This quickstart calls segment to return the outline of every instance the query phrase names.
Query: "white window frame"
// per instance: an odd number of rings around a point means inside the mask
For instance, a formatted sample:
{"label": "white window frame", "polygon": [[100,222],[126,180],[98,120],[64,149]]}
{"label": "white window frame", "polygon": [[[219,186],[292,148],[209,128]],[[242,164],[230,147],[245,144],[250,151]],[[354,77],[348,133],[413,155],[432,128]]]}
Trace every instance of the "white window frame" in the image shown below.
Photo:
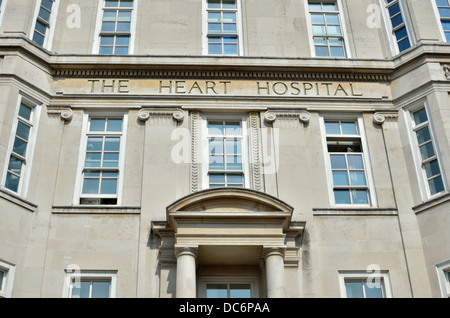
{"label": "white window frame", "polygon": [[242,162],[244,178],[244,188],[250,188],[249,161],[248,137],[247,116],[241,115],[217,114],[202,114],[201,135],[201,146],[202,170],[202,189],[209,189],[209,158],[208,127],[208,121],[237,121],[241,122],[242,134]]}
{"label": "white window frame", "polygon": [[436,269],[440,288],[441,292],[442,298],[450,298],[450,260],[447,261],[436,265]]}
{"label": "white window frame", "polygon": [[[410,43],[410,47],[412,47],[414,43],[413,34],[410,25],[408,17],[405,13],[406,13],[404,0],[396,0],[400,7],[400,13],[403,19],[403,24],[395,29],[393,29],[388,8],[390,6],[394,4],[388,4],[386,0],[379,0],[387,34],[391,48],[392,53],[395,55],[401,53],[399,49],[397,40],[394,32],[400,28],[404,25],[407,31],[407,35]],[[406,49],[401,52],[407,51]]]}
{"label": "white window frame", "polygon": [[207,284],[250,284],[251,294],[251,298],[259,298],[259,294],[258,277],[254,276],[205,276],[199,277],[198,292],[198,298],[206,298]]}
{"label": "white window frame", "polygon": [[62,294],[62,298],[71,298],[72,294],[73,284],[79,282],[83,280],[89,280],[110,281],[110,293],[109,298],[116,298],[117,282],[117,271],[87,271],[67,269],[65,271],[64,284]]}
{"label": "white window frame", "polygon": [[[50,51],[52,47],[56,23],[60,0],[52,0],[54,3],[52,7],[49,24],[48,25],[48,29],[45,35],[44,42],[42,47]],[[35,43],[33,40],[34,33],[36,25],[36,20],[37,22],[42,0],[38,0],[36,6],[33,18],[33,21],[30,32],[30,39]]]}
{"label": "white window frame", "polygon": [[6,6],[7,0],[3,0],[1,3],[0,8],[0,25],[2,24],[4,13]]}
{"label": "white window frame", "polygon": [[349,281],[367,281],[368,283],[376,281],[381,281],[383,286],[384,298],[392,298],[393,296],[392,292],[390,276],[388,271],[381,271],[374,273],[367,271],[339,271],[338,276],[341,298],[347,298],[346,286],[345,283]]}
{"label": "white window frame", "polygon": [[[98,7],[96,20],[96,24],[94,34],[93,45],[92,50],[92,54],[99,54],[100,48],[100,40],[102,25],[103,14],[104,10],[104,6],[105,0],[98,0]],[[136,29],[137,22],[138,0],[133,0],[133,5],[131,17],[130,31],[130,35],[129,50],[127,55],[131,55],[134,54],[135,47]]]}
{"label": "white window frame", "polygon": [[102,196],[102,194],[85,196],[82,194],[83,184],[83,174],[86,155],[86,150],[89,133],[89,124],[90,118],[97,118],[95,117],[104,118],[123,118],[122,124],[121,141],[119,153],[119,161],[117,187],[117,194],[113,197],[117,199],[117,203],[110,206],[119,206],[122,204],[123,182],[124,178],[125,156],[128,125],[128,114],[121,111],[114,112],[90,111],[83,114],[82,132],[79,151],[77,175],[75,183],[75,192],[73,200],[73,205],[80,205],[80,198],[106,198],[112,196]]}
{"label": "white window frame", "polygon": [[[38,129],[40,114],[41,110],[40,103],[29,97],[20,94],[16,106],[10,137],[3,173],[2,182],[2,189],[25,198],[27,196],[28,186],[32,168],[33,159]],[[26,154],[24,158],[24,162],[22,167],[23,171],[20,178],[17,192],[9,189],[5,186],[10,158],[13,152],[15,138],[19,120],[19,111],[22,103],[31,108],[32,108],[32,113],[31,128],[28,143]]]}
{"label": "white window frame", "polygon": [[208,7],[207,0],[202,0],[202,54],[210,56],[243,56],[244,54],[243,36],[242,19],[242,9],[241,0],[236,0],[236,17],[237,31],[238,51],[238,55],[234,55],[220,54],[222,55],[210,54],[208,52]]}
{"label": "white window frame", "polygon": [[[373,207],[378,206],[373,176],[372,173],[371,163],[368,148],[368,144],[365,131],[364,121],[361,115],[328,114],[322,114],[319,116],[320,120],[320,127],[322,139],[322,144],[326,170],[330,206],[335,207],[344,208]],[[330,157],[330,153],[328,152],[327,137],[325,126],[325,121],[329,120],[331,121],[335,120],[344,121],[355,121],[358,127],[361,144],[364,163],[364,171],[365,171],[369,203],[367,204],[335,204],[334,191],[333,192],[334,185]]]}
{"label": "white window frame", "polygon": [[315,46],[314,41],[314,32],[313,32],[311,16],[309,9],[309,2],[322,2],[319,0],[304,0],[305,14],[307,23],[308,37],[310,48],[311,56],[318,58],[336,58],[345,59],[352,58],[350,49],[349,44],[347,29],[346,22],[346,17],[343,8],[342,0],[331,0],[337,3],[340,25],[342,33],[342,38],[344,42],[344,49],[345,55],[344,57],[322,56],[316,56]]}
{"label": "white window frame", "polygon": [[0,286],[0,298],[11,298],[14,280],[15,272],[15,266],[9,263],[0,260],[0,271],[4,273],[2,283]]}
{"label": "white window frame", "polygon": [[[422,100],[404,109],[403,110],[404,116],[408,130],[408,136],[415,166],[416,173],[419,180],[419,186],[422,202],[426,201],[440,195],[448,190],[448,185],[442,164],[442,160],[439,149],[434,128],[433,122],[430,111],[428,101],[426,100]],[[418,143],[414,128],[414,122],[413,113],[423,108],[426,110],[428,121],[429,130],[434,150],[439,166],[443,184],[444,190],[433,195],[431,194],[427,180],[425,169],[422,166],[422,160]]]}
{"label": "white window frame", "polygon": [[[439,12],[438,7],[435,1],[436,0],[430,0],[432,3],[433,9],[439,26],[439,30],[441,35],[441,39],[443,42],[447,42],[447,41],[444,30],[442,24],[442,19]],[[450,18],[442,18],[445,20],[450,21]]]}

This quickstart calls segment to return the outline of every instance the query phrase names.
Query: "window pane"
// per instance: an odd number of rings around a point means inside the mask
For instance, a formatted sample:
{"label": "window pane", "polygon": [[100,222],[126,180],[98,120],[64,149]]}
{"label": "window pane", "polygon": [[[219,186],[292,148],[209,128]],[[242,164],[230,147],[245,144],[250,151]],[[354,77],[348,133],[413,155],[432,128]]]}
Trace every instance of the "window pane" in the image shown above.
{"label": "window pane", "polygon": [[103,138],[101,137],[89,137],[87,143],[87,151],[102,151],[103,145]]}
{"label": "window pane", "polygon": [[104,154],[103,167],[118,167],[119,157],[119,153],[106,153]]}
{"label": "window pane", "polygon": [[332,169],[346,169],[347,166],[346,165],[345,155],[330,155],[330,157]]}
{"label": "window pane", "polygon": [[107,32],[114,32],[115,30],[116,23],[114,22],[102,22],[102,29],[100,30]]}
{"label": "window pane", "polygon": [[116,0],[106,0],[105,3],[105,7],[118,7],[118,2],[120,1]]}
{"label": "window pane", "polygon": [[[0,271],[0,290],[3,290],[3,282],[4,272],[2,271]],[[1,0],[0,3],[1,5]]]}
{"label": "window pane", "polygon": [[430,142],[424,145],[420,146],[420,150],[421,154],[423,160],[425,160],[429,158],[434,156],[435,154],[432,143]]}
{"label": "window pane", "polygon": [[211,174],[209,177],[209,183],[216,184],[225,184],[225,175],[223,174]]}
{"label": "window pane", "polygon": [[15,192],[19,191],[18,190],[19,181],[19,177],[8,172],[7,175],[5,183],[5,187]]}
{"label": "window pane", "polygon": [[101,46],[99,52],[99,54],[106,54],[110,55],[113,54],[113,48],[112,46],[110,47],[108,46],[104,47],[106,46]]}
{"label": "window pane", "polygon": [[120,147],[120,138],[118,137],[106,137],[105,142],[105,146],[104,150],[107,151],[119,151]]}
{"label": "window pane", "polygon": [[218,23],[208,23],[208,33],[221,33],[221,28],[222,24]]}
{"label": "window pane", "polygon": [[120,47],[116,47],[114,53],[116,55],[124,55],[128,54],[128,47],[122,47],[118,46]]}
{"label": "window pane", "polygon": [[234,0],[222,0],[222,8],[225,9],[235,9],[236,7],[236,1]]}
{"label": "window pane", "polygon": [[337,14],[326,14],[325,16],[326,22],[329,26],[331,24],[338,25],[339,25],[339,18]]}
{"label": "window pane", "polygon": [[329,54],[328,47],[320,46],[316,46],[315,48],[316,56],[329,56]]}
{"label": "window pane", "polygon": [[236,13],[234,12],[225,12],[223,13],[223,17],[222,21],[224,22],[231,23],[235,23],[236,21]]}
{"label": "window pane", "polygon": [[380,282],[372,282],[370,283],[364,282],[364,288],[366,296],[366,298],[383,298],[383,296],[382,287]]}
{"label": "window pane", "polygon": [[250,284],[230,284],[230,298],[251,298],[251,293]]}
{"label": "window pane", "polygon": [[429,181],[430,191],[432,195],[438,193],[442,191],[444,191],[444,187],[443,182],[441,176],[439,176],[430,180]]}
{"label": "window pane", "polygon": [[130,26],[131,26],[130,22],[118,22],[117,27],[117,31],[120,32],[129,32],[130,30]]}
{"label": "window pane", "polygon": [[329,25],[328,27],[327,25],[327,34],[330,35],[341,35],[341,31],[340,26]]}
{"label": "window pane", "polygon": [[222,54],[222,45],[220,44],[210,44],[212,43],[208,44],[208,53],[211,54]]}
{"label": "window pane", "polygon": [[227,183],[230,184],[236,185],[237,184],[243,184],[243,176],[241,175],[227,175]]}
{"label": "window pane", "polygon": [[421,144],[423,143],[431,140],[431,137],[428,126],[425,127],[421,129],[416,132],[417,136],[417,137],[419,144]]}
{"label": "window pane", "polygon": [[110,10],[112,11],[107,10],[109,11],[104,11],[103,16],[103,21],[114,22],[116,21],[117,14],[117,10]]}
{"label": "window pane", "polygon": [[110,282],[93,282],[92,285],[92,298],[108,298],[109,296],[109,294]]}
{"label": "window pane", "polygon": [[425,108],[422,109],[418,111],[413,114],[414,118],[415,124],[418,125],[421,123],[428,121],[427,114]]}
{"label": "window pane", "polygon": [[241,154],[241,141],[239,140],[226,140],[226,153],[229,154]]}
{"label": "window pane", "polygon": [[225,284],[207,284],[206,291],[206,297],[209,298],[227,298],[227,285]]}
{"label": "window pane", "polygon": [[328,134],[340,134],[340,130],[339,123],[337,122],[325,122],[326,132]]}
{"label": "window pane", "polygon": [[352,190],[352,198],[353,204],[367,204],[369,203],[368,200],[367,190]]}
{"label": "window pane", "polygon": [[364,169],[362,158],[362,155],[348,155],[348,163],[349,169]]}
{"label": "window pane", "polygon": [[27,144],[28,143],[18,138],[15,138],[13,149],[13,152],[19,155],[24,157],[26,152]]}
{"label": "window pane", "polygon": [[227,122],[226,124],[225,131],[226,135],[240,135],[241,133],[240,123],[231,123]]}
{"label": "window pane", "polygon": [[220,155],[224,154],[224,145],[223,140],[215,140],[213,139],[209,141],[209,153],[212,154],[216,154]]}
{"label": "window pane", "polygon": [[129,36],[117,36],[116,39],[116,45],[121,46],[128,46],[129,44]]}
{"label": "window pane", "polygon": [[110,132],[117,132],[122,131],[122,120],[121,118],[113,119],[109,118],[111,119],[108,119],[107,131]]}
{"label": "window pane", "polygon": [[450,8],[439,8],[439,12],[441,17],[446,18],[450,17]]}
{"label": "window pane", "polygon": [[338,204],[349,204],[351,203],[350,199],[350,195],[349,190],[334,190],[335,199],[335,203]]}
{"label": "window pane", "polygon": [[347,295],[348,298],[363,298],[363,295],[362,286],[361,282],[347,282],[345,283]]}
{"label": "window pane", "polygon": [[313,25],[313,34],[316,35],[326,35],[326,29],[324,25]]}
{"label": "window pane", "polygon": [[85,178],[84,181],[82,193],[85,194],[98,194],[99,183],[99,179]]}
{"label": "window pane", "polygon": [[22,138],[23,139],[28,140],[30,131],[30,127],[19,121],[18,124],[17,131],[16,135]]}
{"label": "window pane", "polygon": [[208,0],[208,8],[220,8],[221,4],[220,5],[220,0]]}
{"label": "window pane", "polygon": [[46,9],[41,7],[39,11],[39,17],[43,19],[44,21],[49,22],[50,18],[50,16],[51,12],[47,10]]}
{"label": "window pane", "polygon": [[102,179],[101,185],[101,189],[100,193],[103,194],[116,194],[117,190],[117,179]]}
{"label": "window pane", "polygon": [[342,47],[331,46],[330,49],[330,55],[334,57],[344,57],[345,55],[344,48]]}
{"label": "window pane", "polygon": [[333,182],[335,186],[344,186],[349,185],[348,174],[347,176],[347,171],[333,171]]}
{"label": "window pane", "polygon": [[118,21],[124,21],[128,22],[131,21],[131,11],[122,11],[122,10],[118,12]]}
{"label": "window pane", "polygon": [[337,11],[337,7],[335,3],[323,3],[323,11]]}
{"label": "window pane", "polygon": [[426,172],[427,178],[431,178],[433,176],[440,174],[440,170],[439,165],[437,160],[434,160],[424,165],[425,170]]}
{"label": "window pane", "polygon": [[86,153],[86,157],[85,166],[88,167],[100,167],[101,165],[101,153]]}
{"label": "window pane", "polygon": [[224,170],[225,168],[224,161],[224,157],[222,156],[210,156],[209,169],[212,170]]}
{"label": "window pane", "polygon": [[8,170],[16,174],[20,175],[22,166],[22,161],[18,159],[11,155],[8,167]]}
{"label": "window pane", "polygon": [[362,186],[366,185],[366,182],[365,175],[364,171],[350,171],[350,175],[351,185],[356,186]]}
{"label": "window pane", "polygon": [[133,0],[121,0],[120,3],[120,7],[133,7]]}
{"label": "window pane", "polygon": [[405,38],[405,39],[401,41],[398,44],[400,52],[401,51],[408,49],[410,46],[410,42],[408,38]]}
{"label": "window pane", "polygon": [[324,18],[323,14],[311,14],[311,19],[313,24],[325,24]]}
{"label": "window pane", "polygon": [[238,53],[238,48],[237,44],[224,44],[224,54],[235,55],[239,54]]}
{"label": "window pane", "polygon": [[33,39],[34,42],[39,45],[42,46],[44,42],[44,36],[36,32],[34,32]]}
{"label": "window pane", "polygon": [[87,282],[84,281],[80,282],[75,282],[73,283],[72,294],[72,298],[89,298],[90,282]]}
{"label": "window pane", "polygon": [[19,111],[19,116],[27,120],[30,120],[31,118],[32,108],[27,106],[21,103]]}
{"label": "window pane", "polygon": [[341,124],[342,130],[342,134],[349,135],[353,135],[358,134],[356,126],[356,123],[352,122],[342,122]]}
{"label": "window pane", "polygon": [[227,156],[227,165],[226,169],[229,170],[242,170],[242,157],[240,156]]}
{"label": "window pane", "polygon": [[106,120],[104,119],[91,119],[90,124],[90,131],[103,131],[105,130],[105,126]]}

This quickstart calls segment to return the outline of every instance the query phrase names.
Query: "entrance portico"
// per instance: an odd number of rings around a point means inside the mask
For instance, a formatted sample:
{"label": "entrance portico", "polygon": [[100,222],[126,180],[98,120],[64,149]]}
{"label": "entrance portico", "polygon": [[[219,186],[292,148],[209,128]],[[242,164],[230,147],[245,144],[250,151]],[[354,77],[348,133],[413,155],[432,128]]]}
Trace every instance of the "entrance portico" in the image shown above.
{"label": "entrance portico", "polygon": [[[216,276],[224,276],[224,268],[237,268],[241,266],[261,268],[260,279],[262,285],[260,289],[265,297],[286,297],[285,266],[298,266],[299,238],[303,232],[305,223],[291,221],[293,209],[289,205],[278,199],[264,193],[248,189],[236,188],[220,188],[205,190],[188,195],[167,207],[167,222],[154,222],[152,225],[155,232],[161,239],[160,262],[164,255],[169,255],[168,250],[173,249],[174,263],[176,267],[176,297],[193,298],[199,295],[197,286],[198,278],[197,266],[208,267],[208,273],[215,272],[210,269],[217,268]],[[237,270],[236,274],[241,275],[243,271]]]}

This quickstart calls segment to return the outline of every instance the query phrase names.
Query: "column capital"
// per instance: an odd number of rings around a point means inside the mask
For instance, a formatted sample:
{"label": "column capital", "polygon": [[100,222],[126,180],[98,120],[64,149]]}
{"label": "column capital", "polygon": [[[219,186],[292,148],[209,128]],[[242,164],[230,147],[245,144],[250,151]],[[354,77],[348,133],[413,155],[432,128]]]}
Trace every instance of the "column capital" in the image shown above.
{"label": "column capital", "polygon": [[263,250],[263,255],[264,259],[265,259],[271,256],[280,256],[284,258],[286,248],[284,247],[264,247]]}
{"label": "column capital", "polygon": [[176,246],[175,249],[175,254],[176,258],[180,257],[181,256],[191,256],[195,258],[195,260],[198,256],[198,247],[194,246]]}

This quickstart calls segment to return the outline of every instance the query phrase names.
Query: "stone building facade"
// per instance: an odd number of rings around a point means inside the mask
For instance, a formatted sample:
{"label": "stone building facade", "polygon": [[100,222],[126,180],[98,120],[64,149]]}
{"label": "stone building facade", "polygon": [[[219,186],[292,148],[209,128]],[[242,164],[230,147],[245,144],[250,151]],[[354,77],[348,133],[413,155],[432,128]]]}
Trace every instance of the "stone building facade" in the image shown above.
{"label": "stone building facade", "polygon": [[283,297],[287,298],[392,297],[450,297],[450,275],[450,102],[450,1],[360,0],[1,0],[0,15],[0,297],[118,297],[122,298]]}

